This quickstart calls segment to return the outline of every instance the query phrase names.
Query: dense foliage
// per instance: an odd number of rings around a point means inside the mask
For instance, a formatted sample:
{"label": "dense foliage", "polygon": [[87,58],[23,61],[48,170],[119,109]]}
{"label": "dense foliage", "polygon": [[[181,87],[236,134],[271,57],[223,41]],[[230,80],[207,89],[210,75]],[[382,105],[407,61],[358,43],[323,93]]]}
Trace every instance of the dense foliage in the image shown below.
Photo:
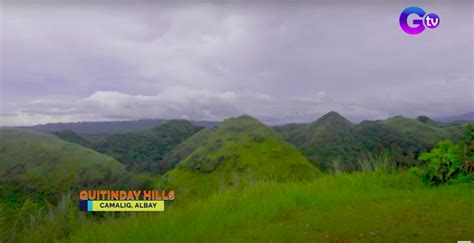
{"label": "dense foliage", "polygon": [[93,146],[93,144],[88,140],[82,137],[73,131],[71,130],[65,130],[52,133],[61,139],[70,142],[78,144],[85,147],[92,148]]}
{"label": "dense foliage", "polygon": [[458,139],[462,134],[462,124],[456,124],[440,125],[426,117],[420,117],[416,119],[410,119],[399,116],[385,120],[371,121],[364,121],[359,124],[353,124],[335,112],[330,112],[311,124],[292,124],[274,127],[276,131],[280,132],[287,141],[297,147],[315,165],[326,171],[333,170],[332,166],[334,161],[338,161],[338,170],[345,171],[362,170],[359,160],[388,155],[393,166],[407,168],[417,164],[417,159],[419,154],[430,149],[441,139]]}
{"label": "dense foliage", "polygon": [[168,154],[178,145],[203,128],[194,126],[190,122],[183,120],[170,120],[157,126],[152,129],[141,132],[117,134],[112,135],[106,138],[106,140],[100,143],[95,146],[96,150],[100,152],[111,156],[127,166],[130,171],[139,172],[162,173],[170,169],[172,165],[171,162],[164,160]]}
{"label": "dense foliage", "polygon": [[440,185],[448,182],[465,181],[474,181],[474,176],[472,172],[474,171],[474,126],[468,125],[465,130],[464,136],[462,140],[458,142],[453,142],[450,140],[444,140],[439,142],[431,151],[423,153],[419,156],[419,160],[425,162],[421,169],[416,168],[412,170],[422,176],[424,180],[434,185]]}

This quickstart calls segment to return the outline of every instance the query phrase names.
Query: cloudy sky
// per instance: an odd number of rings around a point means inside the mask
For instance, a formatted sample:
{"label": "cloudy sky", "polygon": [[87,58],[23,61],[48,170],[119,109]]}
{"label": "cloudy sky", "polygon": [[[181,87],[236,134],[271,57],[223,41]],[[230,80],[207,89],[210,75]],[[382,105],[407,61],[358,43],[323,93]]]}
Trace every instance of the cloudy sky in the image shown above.
{"label": "cloudy sky", "polygon": [[[412,117],[423,114],[434,117],[450,116],[474,110],[473,53],[474,37],[473,7],[471,1],[421,1],[402,1],[386,4],[364,1],[357,4],[340,2],[329,4],[319,1],[292,3],[288,1],[244,2],[205,2],[195,3],[145,2],[130,4],[107,1],[91,3],[30,1],[1,1],[0,28],[1,40],[0,125],[28,125],[52,122],[107,120],[126,120],[146,118],[184,118],[198,120],[217,120],[242,114],[249,114],[269,123],[302,122],[314,120],[326,112],[334,110],[356,122],[365,119],[379,119],[397,115]],[[398,24],[399,13],[411,4],[440,15],[441,27],[413,36],[403,33]]]}

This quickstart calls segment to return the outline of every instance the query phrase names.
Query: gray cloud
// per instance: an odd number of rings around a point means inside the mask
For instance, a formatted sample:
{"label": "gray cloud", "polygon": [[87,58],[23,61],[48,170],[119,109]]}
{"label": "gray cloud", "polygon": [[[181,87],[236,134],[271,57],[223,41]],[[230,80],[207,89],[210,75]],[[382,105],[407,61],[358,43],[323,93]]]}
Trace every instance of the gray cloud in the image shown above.
{"label": "gray cloud", "polygon": [[422,2],[417,4],[430,12],[436,12],[441,18],[441,26],[417,36],[410,36],[402,32],[398,25],[398,15],[403,8],[414,3],[400,2],[387,4],[324,4],[320,2],[291,3],[231,4],[206,2],[198,4],[185,3],[177,4],[168,3],[136,5],[122,4],[24,4],[9,2],[2,4],[1,27],[1,61],[0,125],[22,125],[61,121],[141,119],[140,118],[182,118],[215,120],[246,113],[272,123],[311,121],[330,110],[335,110],[353,120],[377,119],[400,114],[408,116],[424,115],[441,116],[456,114],[474,110],[473,55],[473,19],[472,2]]}

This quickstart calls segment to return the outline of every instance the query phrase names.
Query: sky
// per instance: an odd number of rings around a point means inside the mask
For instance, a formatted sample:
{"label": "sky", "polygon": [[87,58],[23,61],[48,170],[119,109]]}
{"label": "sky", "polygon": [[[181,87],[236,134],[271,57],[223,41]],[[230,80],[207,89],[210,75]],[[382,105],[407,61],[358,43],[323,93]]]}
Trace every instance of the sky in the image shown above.
{"label": "sky", "polygon": [[[117,1],[14,1],[2,0],[0,6],[0,126],[17,126],[59,122],[182,118],[196,120],[221,120],[228,117],[248,114],[268,123],[310,122],[330,111],[336,111],[353,121],[384,119],[396,115],[442,117],[474,111],[473,52],[474,38],[473,4],[469,1],[387,1],[383,4],[375,1],[346,2],[300,1],[209,1],[192,2],[137,1],[133,4]],[[440,26],[417,35],[409,35],[402,31],[398,22],[401,11],[411,5],[422,7],[427,13],[433,12],[440,16]]]}

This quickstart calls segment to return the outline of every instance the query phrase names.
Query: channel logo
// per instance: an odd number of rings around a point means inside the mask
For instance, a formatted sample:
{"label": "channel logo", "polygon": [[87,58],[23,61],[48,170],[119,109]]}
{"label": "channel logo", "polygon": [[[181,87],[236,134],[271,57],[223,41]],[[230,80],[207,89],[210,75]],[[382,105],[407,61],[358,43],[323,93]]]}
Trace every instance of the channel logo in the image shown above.
{"label": "channel logo", "polygon": [[[425,28],[434,29],[438,27],[440,23],[440,19],[438,15],[434,13],[427,14],[423,9],[418,7],[412,6],[404,9],[400,15],[399,20],[400,26],[403,31],[409,34],[414,35],[419,34],[425,30]],[[408,19],[411,14],[416,16],[409,25]]]}

